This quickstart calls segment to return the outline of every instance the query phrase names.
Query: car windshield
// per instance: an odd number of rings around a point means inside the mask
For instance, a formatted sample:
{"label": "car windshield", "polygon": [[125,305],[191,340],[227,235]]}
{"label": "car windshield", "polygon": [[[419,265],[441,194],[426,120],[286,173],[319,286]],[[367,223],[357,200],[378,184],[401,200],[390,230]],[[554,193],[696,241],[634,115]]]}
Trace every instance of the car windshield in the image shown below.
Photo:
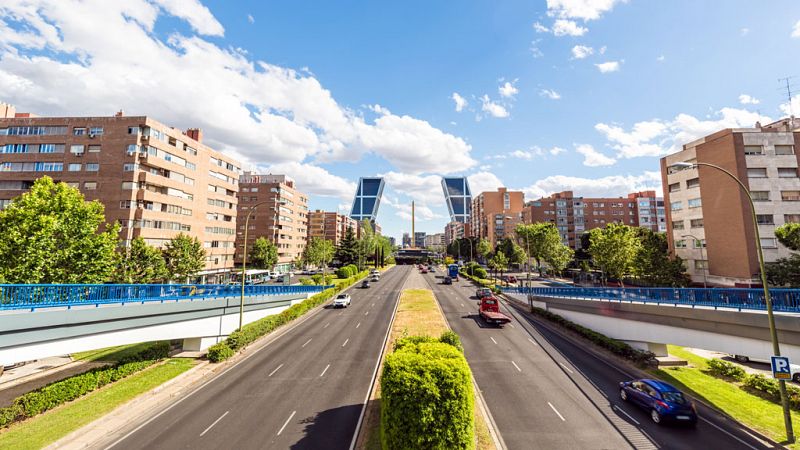
{"label": "car windshield", "polygon": [[679,404],[686,404],[687,402],[685,398],[682,393],[678,392],[662,392],[661,394],[664,400],[668,402]]}
{"label": "car windshield", "polygon": [[489,305],[493,305],[496,304],[495,300],[485,300],[485,304]]}
{"label": "car windshield", "polygon": [[341,294],[336,298],[340,299],[344,299],[347,298],[347,295],[345,294]]}

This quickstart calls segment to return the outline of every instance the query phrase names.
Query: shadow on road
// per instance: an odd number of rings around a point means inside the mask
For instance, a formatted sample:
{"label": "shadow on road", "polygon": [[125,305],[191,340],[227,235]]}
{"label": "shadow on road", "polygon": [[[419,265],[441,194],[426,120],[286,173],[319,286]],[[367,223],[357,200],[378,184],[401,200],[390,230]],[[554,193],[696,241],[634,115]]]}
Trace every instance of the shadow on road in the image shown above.
{"label": "shadow on road", "polygon": [[355,426],[362,408],[361,404],[354,404],[326,410],[300,421],[305,425],[303,431],[303,437],[290,447],[292,449],[301,450],[334,449],[349,449]]}

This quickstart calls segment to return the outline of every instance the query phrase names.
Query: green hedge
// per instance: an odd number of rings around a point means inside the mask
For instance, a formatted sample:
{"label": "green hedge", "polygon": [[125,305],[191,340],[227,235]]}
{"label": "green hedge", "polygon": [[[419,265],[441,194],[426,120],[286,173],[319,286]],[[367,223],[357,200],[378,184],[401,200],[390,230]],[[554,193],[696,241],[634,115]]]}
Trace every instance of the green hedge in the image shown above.
{"label": "green hedge", "polygon": [[708,368],[708,373],[715,377],[737,381],[744,381],[747,376],[747,374],[744,369],[737,365],[729,362],[714,358],[707,362]]}
{"label": "green hedge", "polygon": [[657,365],[657,361],[654,353],[647,351],[636,349],[621,341],[613,339],[595,331],[570,321],[556,314],[540,308],[533,307],[531,311],[535,314],[570,330],[574,331],[598,345],[618,355],[641,365]]}
{"label": "green hedge", "polygon": [[462,269],[460,272],[461,275],[466,278],[471,280],[481,286],[490,288],[494,294],[498,294],[502,291],[495,287],[495,283],[491,280],[483,278],[479,278],[476,276],[468,275],[470,274]]}
{"label": "green hedge", "polygon": [[[750,374],[745,377],[742,387],[749,392],[776,403],[780,404],[780,394],[778,381],[773,379],[767,378],[759,374],[754,375]],[[800,412],[800,388],[787,384],[786,386],[790,408]]]}
{"label": "green hedge", "polygon": [[23,420],[34,416],[73,400],[102,387],[146,368],[161,359],[167,357],[170,349],[168,341],[155,343],[151,346],[118,362],[113,366],[97,368],[88,371],[47,385],[16,398],[10,407],[0,408],[0,427],[5,427],[14,422]]}
{"label": "green hedge", "polygon": [[237,350],[246,346],[261,337],[294,320],[314,308],[324,303],[342,290],[368,275],[368,271],[363,271],[341,282],[334,287],[325,290],[312,296],[305,300],[288,308],[279,314],[271,315],[246,325],[239,330],[233,331],[226,340],[209,347],[207,355],[208,359],[212,362],[221,362],[233,356]]}
{"label": "green hedge", "polygon": [[385,361],[381,378],[381,440],[383,449],[474,449],[474,401],[470,370],[465,357],[454,346],[440,342],[428,342],[429,338],[414,343],[415,338],[406,338],[397,350],[388,355]]}

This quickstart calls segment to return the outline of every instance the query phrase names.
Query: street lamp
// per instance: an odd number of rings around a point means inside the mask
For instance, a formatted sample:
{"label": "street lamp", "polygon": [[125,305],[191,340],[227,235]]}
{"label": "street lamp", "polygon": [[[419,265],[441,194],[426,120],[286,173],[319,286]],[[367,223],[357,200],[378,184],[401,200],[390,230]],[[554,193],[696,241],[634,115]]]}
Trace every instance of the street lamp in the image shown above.
{"label": "street lamp", "polygon": [[[707,261],[704,257],[704,247],[703,241],[691,234],[686,234],[681,237],[689,237],[700,244],[700,252],[701,260],[706,261],[706,266],[707,266]],[[704,288],[707,288],[707,274],[706,276],[707,267],[704,267],[703,268],[703,282]]]}
{"label": "street lamp", "polygon": [[[755,238],[761,278],[767,311],[770,334],[774,356],[780,356],[779,344],[776,329],[771,298],[767,283],[763,253],[754,203],[748,188],[731,172],[717,165],[708,163],[698,162],[694,163],[682,162],[678,162],[669,166],[675,170],[682,170],[696,168],[699,166],[706,166],[721,171],[735,181],[746,196],[749,202],[755,233]],[[794,442],[795,440],[789,407],[788,398],[786,387],[785,380],[778,380],[787,437],[787,442]]]}
{"label": "street lamp", "polygon": [[[243,326],[244,298],[246,275],[247,245],[249,222],[251,216],[256,209],[261,206],[274,200],[267,200],[255,204],[250,208],[245,221],[245,225],[243,251],[242,259],[241,284],[240,306],[239,323],[239,330],[241,330]],[[278,203],[276,203],[276,210]]]}

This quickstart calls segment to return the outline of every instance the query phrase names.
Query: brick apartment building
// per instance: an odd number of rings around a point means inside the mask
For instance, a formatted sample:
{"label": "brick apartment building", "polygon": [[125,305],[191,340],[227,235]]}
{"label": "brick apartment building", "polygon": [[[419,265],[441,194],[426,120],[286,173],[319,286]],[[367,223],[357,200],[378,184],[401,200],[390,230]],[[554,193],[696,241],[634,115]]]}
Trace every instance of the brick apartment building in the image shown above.
{"label": "brick apartment building", "polygon": [[247,248],[249,252],[257,238],[264,237],[273,242],[277,248],[278,260],[275,270],[279,272],[285,272],[291,269],[292,263],[301,257],[308,239],[308,197],[296,189],[294,181],[285,175],[262,175],[245,172],[239,178],[240,195],[237,221],[236,242],[236,263],[241,265],[244,246],[244,235],[246,218],[254,206],[259,205],[251,214],[248,226]]}
{"label": "brick apartment building", "polygon": [[581,234],[595,228],[603,227],[609,223],[620,223],[632,226],[643,226],[658,232],[666,232],[666,214],[663,198],[658,198],[655,191],[646,191],[628,194],[626,198],[587,198],[575,196],[573,191],[565,191],[543,198],[528,202],[522,214],[523,223],[547,222],[554,223],[560,232],[563,243],[576,250],[581,248]]}
{"label": "brick apartment building", "polygon": [[800,120],[784,119],[765,126],[756,123],[755,128],[725,129],[684,145],[682,151],[661,158],[661,170],[667,213],[668,237],[671,251],[687,261],[687,269],[695,283],[702,283],[705,277],[709,285],[730,286],[749,286],[756,283],[759,271],[754,228],[749,202],[735,182],[719,170],[704,166],[681,170],[672,166],[676,163],[708,163],[717,165],[731,172],[748,188],[754,201],[758,224],[765,260],[769,262],[790,255],[790,251],[777,242],[774,232],[776,227],[786,223],[800,223],[800,182],[796,149],[800,143]]}
{"label": "brick apartment building", "polygon": [[471,230],[473,236],[482,239],[487,239],[494,246],[505,237],[513,237],[516,224],[521,222],[521,214],[524,208],[524,193],[520,191],[510,191],[502,187],[495,191],[484,192],[473,198],[471,212]]}
{"label": "brick apartment building", "polygon": [[149,244],[160,247],[181,232],[197,237],[203,244],[206,252],[206,270],[200,274],[209,282],[218,281],[215,274],[224,272],[233,266],[237,196],[240,164],[203,144],[200,129],[178,130],[145,116],[126,116],[121,112],[111,117],[38,117],[29,113],[17,113],[12,105],[0,105],[0,208],[4,207],[15,197],[29,190],[35,180],[46,175],[80,189],[87,200],[100,200],[105,206],[105,218],[109,223],[118,222],[122,225],[120,238],[125,246],[135,237],[141,237]]}
{"label": "brick apartment building", "polygon": [[329,212],[320,210],[310,211],[308,217],[308,238],[309,242],[313,238],[321,238],[332,242],[334,246],[338,246],[340,242],[344,237],[348,228],[352,227],[354,233],[358,233],[358,222],[346,215],[339,214],[336,212]]}
{"label": "brick apartment building", "polygon": [[467,237],[471,237],[471,224],[453,221],[448,223],[445,227],[444,233],[445,245],[450,245],[453,241]]}

